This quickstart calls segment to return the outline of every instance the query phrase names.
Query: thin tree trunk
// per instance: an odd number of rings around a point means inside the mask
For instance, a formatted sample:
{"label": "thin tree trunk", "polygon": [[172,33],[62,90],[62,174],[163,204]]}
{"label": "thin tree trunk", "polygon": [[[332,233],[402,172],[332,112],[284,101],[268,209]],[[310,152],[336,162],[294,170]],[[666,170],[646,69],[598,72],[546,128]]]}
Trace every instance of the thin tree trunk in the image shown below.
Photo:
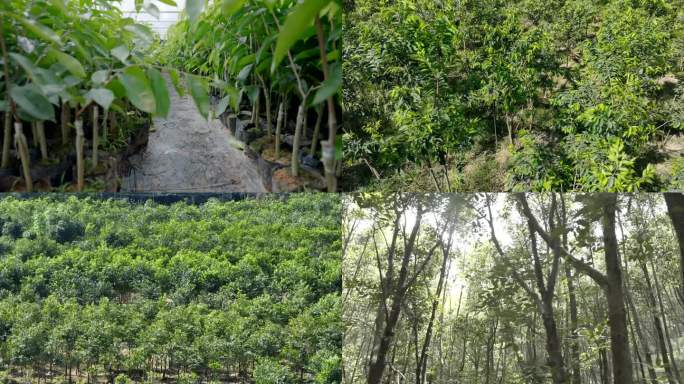
{"label": "thin tree trunk", "polygon": [[434,322],[436,315],[438,306],[446,276],[447,263],[449,258],[449,254],[451,246],[451,237],[446,245],[442,247],[443,256],[437,288],[432,304],[431,313],[419,360],[416,381],[417,384],[423,383],[425,377],[431,339],[433,331]]}
{"label": "thin tree trunk", "polygon": [[374,359],[369,363],[368,378],[368,384],[380,384],[385,370],[386,360],[386,355],[394,339],[395,333],[395,327],[399,318],[404,297],[407,289],[405,285],[409,277],[409,265],[415,242],[421,222],[423,210],[419,207],[411,233],[406,243],[402,259],[402,263],[397,281],[391,296],[391,306],[387,317],[379,344],[374,355]]}
{"label": "thin tree trunk", "polygon": [[41,155],[42,160],[47,160],[48,158],[47,143],[45,134],[44,121],[38,121],[36,127],[36,128],[38,139]]}
{"label": "thin tree trunk", "polygon": [[[641,347],[644,352],[644,357],[646,361],[647,369],[649,380],[652,384],[657,384],[657,376],[654,368],[655,366],[653,362],[652,355],[648,342],[641,328],[641,320],[633,302],[632,295],[628,288],[625,291],[627,302],[631,312],[635,331],[638,339],[641,343]],[[627,270],[625,270],[626,278],[627,276]]]}
{"label": "thin tree trunk", "polygon": [[75,144],[77,160],[76,169],[77,167],[77,191],[82,192],[84,188],[84,155],[83,151],[84,143],[83,120],[79,119],[75,123],[76,135]]}
{"label": "thin tree trunk", "polygon": [[8,97],[7,103],[7,109],[4,114],[3,145],[2,154],[2,158],[0,166],[2,168],[6,168],[9,166],[11,146],[12,134],[12,115],[10,109],[10,102]]}
{"label": "thin tree trunk", "polygon": [[68,145],[69,128],[68,126],[70,119],[70,108],[67,102],[62,102],[61,115],[60,114],[61,120],[61,125],[62,145]]}
{"label": "thin tree trunk", "polygon": [[25,180],[26,188],[26,192],[33,192],[33,183],[30,171],[30,160],[28,150],[28,146],[26,137],[23,132],[23,126],[21,122],[14,122],[15,134],[15,141],[17,149],[21,162],[23,175]]}
{"label": "thin tree trunk", "polygon": [[280,140],[282,127],[284,123],[284,101],[280,101],[279,107],[276,126],[275,139],[275,147],[274,154],[275,158],[274,161],[278,161],[280,157]]}
{"label": "thin tree trunk", "polygon": [[640,261],[640,266],[644,275],[645,280],[647,284],[647,292],[646,292],[648,307],[651,313],[655,329],[663,367],[667,375],[670,384],[676,384],[671,367],[669,353],[665,342],[665,338],[661,320],[656,305],[656,300],[653,292],[653,288],[649,272],[644,261]]}
{"label": "thin tree trunk", "polygon": [[[324,166],[328,192],[335,192],[336,188],[336,160],[334,155],[336,142],[337,123],[336,114],[333,97],[332,95],[327,98],[328,114],[328,123],[329,129],[328,140],[321,143],[322,147],[322,158]],[[327,56],[325,49],[325,40],[322,25],[318,13],[315,18],[315,22],[323,72],[325,81],[329,80],[329,72]]]}
{"label": "thin tree trunk", "polygon": [[304,99],[299,107],[297,115],[295,133],[293,140],[293,145],[291,161],[292,174],[296,178],[299,174],[299,168],[300,164],[299,160],[300,142],[302,133],[303,121],[305,117]]}
{"label": "thin tree trunk", "polygon": [[264,88],[265,94],[264,94],[266,110],[267,137],[269,138],[272,137],[273,133],[272,120],[272,114],[271,97],[270,92],[264,85]]}
{"label": "thin tree trunk", "polygon": [[98,160],[99,135],[99,108],[97,105],[93,105],[93,116],[92,114],[93,122],[93,128],[92,132],[93,136],[92,161],[92,165],[93,169],[97,168]]}
{"label": "thin tree trunk", "polygon": [[323,110],[322,105],[316,108],[317,113],[317,117],[312,136],[312,141],[310,149],[310,154],[314,156],[315,153],[319,138],[319,134],[322,121],[323,114]]}
{"label": "thin tree trunk", "polygon": [[669,216],[672,222],[678,242],[680,255],[680,285],[679,294],[684,307],[684,194],[680,193],[665,193],[664,196]]}
{"label": "thin tree trunk", "polygon": [[651,267],[653,271],[654,285],[656,295],[658,302],[667,349],[669,350],[671,367],[674,376],[680,384],[682,381],[681,376],[674,353],[671,341],[672,339],[669,330],[667,321],[668,313],[665,309],[663,303],[660,285],[657,272],[652,257],[650,260]]}

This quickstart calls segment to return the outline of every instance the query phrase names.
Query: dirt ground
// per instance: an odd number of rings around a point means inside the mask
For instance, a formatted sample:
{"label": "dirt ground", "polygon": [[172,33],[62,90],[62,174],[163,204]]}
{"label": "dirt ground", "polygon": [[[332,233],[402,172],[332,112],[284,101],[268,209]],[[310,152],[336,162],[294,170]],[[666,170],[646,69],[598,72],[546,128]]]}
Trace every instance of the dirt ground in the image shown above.
{"label": "dirt ground", "polygon": [[171,85],[167,77],[171,102],[170,112],[167,118],[155,118],[147,147],[144,152],[131,158],[132,169],[122,183],[122,192],[266,192],[256,167],[234,143],[235,139],[228,130],[216,119],[207,122],[197,110],[189,95],[181,97]]}

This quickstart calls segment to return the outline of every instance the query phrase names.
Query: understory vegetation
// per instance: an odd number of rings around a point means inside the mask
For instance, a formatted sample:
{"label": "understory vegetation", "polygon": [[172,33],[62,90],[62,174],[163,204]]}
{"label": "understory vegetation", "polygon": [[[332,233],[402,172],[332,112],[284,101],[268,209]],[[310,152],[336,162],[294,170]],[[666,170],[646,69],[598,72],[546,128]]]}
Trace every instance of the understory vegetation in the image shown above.
{"label": "understory vegetation", "polygon": [[346,189],[377,188],[423,191],[628,191],[682,188],[684,109],[684,5],[681,0],[553,0],[419,1],[356,0],[346,3],[344,63],[345,176]]}
{"label": "understory vegetation", "polygon": [[210,201],[200,206],[178,203],[168,206],[151,203],[132,204],[121,200],[101,200],[60,195],[28,199],[4,197],[0,203],[0,382],[164,382],[193,383],[200,382],[307,383],[340,383],[342,328],[340,309],[341,274],[340,201],[334,194],[304,195],[284,197],[263,197],[231,202]]}
{"label": "understory vegetation", "polygon": [[343,351],[344,383],[414,383],[418,384],[551,383],[585,384],[682,383],[684,373],[684,194],[478,194],[390,194],[364,193],[346,197],[343,224],[343,318],[346,326]]}

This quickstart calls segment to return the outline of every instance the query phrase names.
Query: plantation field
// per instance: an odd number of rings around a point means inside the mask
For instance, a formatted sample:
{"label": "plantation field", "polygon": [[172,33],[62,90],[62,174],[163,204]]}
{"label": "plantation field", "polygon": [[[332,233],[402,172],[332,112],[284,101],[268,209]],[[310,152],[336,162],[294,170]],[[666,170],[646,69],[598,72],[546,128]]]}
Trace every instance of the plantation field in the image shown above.
{"label": "plantation field", "polygon": [[340,311],[341,274],[340,201],[336,195],[304,195],[248,197],[240,201],[220,201],[215,199],[196,205],[180,202],[163,206],[151,201],[134,203],[121,200],[59,195],[28,198],[2,197],[0,206],[0,382],[167,382],[340,383],[342,326]]}

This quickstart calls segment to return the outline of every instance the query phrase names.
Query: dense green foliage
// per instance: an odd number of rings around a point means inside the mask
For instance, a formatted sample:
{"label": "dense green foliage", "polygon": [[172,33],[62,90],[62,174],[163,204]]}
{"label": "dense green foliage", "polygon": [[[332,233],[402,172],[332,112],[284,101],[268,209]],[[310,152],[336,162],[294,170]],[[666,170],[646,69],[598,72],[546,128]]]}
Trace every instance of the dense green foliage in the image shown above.
{"label": "dense green foliage", "polygon": [[39,198],[23,200],[5,196],[0,202],[0,375],[44,377],[55,380],[104,378],[125,382],[127,378],[154,381],[167,377],[186,384],[200,380],[230,382],[241,377],[259,384],[286,383],[338,383],[341,377],[340,254],[340,204],[338,196],[322,194],[275,198],[269,197],[233,202],[210,201],[200,207],[177,202],[169,207],[150,203],[134,205],[121,201],[71,197]]}
{"label": "dense green foliage", "polygon": [[[169,30],[167,39],[158,52],[158,58],[165,64],[190,73],[200,82],[198,87],[203,95],[209,87],[221,100],[215,105],[214,116],[220,115],[229,107],[235,115],[241,111],[241,104],[251,107],[252,121],[258,134],[263,136],[261,146],[270,150],[270,160],[294,164],[293,175],[297,174],[299,144],[309,137],[314,144],[302,151],[321,158],[328,176],[333,177],[337,167],[333,152],[326,152],[326,148],[335,149],[337,125],[335,98],[342,83],[340,59],[341,22],[341,0],[274,1],[252,0],[229,0],[212,2],[203,12],[204,2],[200,0],[187,2],[186,17]],[[279,156],[281,140],[286,133],[294,137],[292,158]],[[327,117],[328,135],[323,135],[320,131],[324,113]],[[290,127],[280,114],[290,117],[296,123]],[[298,106],[303,109],[301,117],[298,112]],[[193,92],[195,101],[202,104]]]}
{"label": "dense green foliage", "polygon": [[380,183],[417,190],[548,190],[617,191],[650,190],[681,186],[681,149],[670,159],[663,147],[670,134],[679,143],[684,123],[684,5],[681,0],[617,0],[603,1],[575,0],[397,1],[357,0],[349,3],[345,32],[344,59],[345,159],[355,187],[369,184],[365,170],[372,169]]}
{"label": "dense green foliage", "polygon": [[[150,28],[124,16],[118,8],[119,2],[88,0],[84,1],[64,0],[40,1],[12,0],[0,4],[0,39],[2,43],[2,80],[0,84],[0,110],[4,114],[2,168],[11,167],[10,151],[14,145],[21,160],[26,190],[31,191],[34,180],[27,176],[36,156],[29,156],[28,149],[33,147],[40,152],[40,165],[46,166],[62,161],[71,153],[78,158],[77,190],[84,190],[85,157],[84,152],[86,135],[92,152],[90,172],[98,167],[97,148],[115,151],[124,148],[149,114],[164,116],[168,113],[169,97],[159,70],[150,65],[147,55],[156,40]],[[145,8],[149,13],[159,12],[153,2],[147,2]],[[31,122],[31,130],[22,131],[27,122]],[[163,0],[169,5],[173,0]]]}

